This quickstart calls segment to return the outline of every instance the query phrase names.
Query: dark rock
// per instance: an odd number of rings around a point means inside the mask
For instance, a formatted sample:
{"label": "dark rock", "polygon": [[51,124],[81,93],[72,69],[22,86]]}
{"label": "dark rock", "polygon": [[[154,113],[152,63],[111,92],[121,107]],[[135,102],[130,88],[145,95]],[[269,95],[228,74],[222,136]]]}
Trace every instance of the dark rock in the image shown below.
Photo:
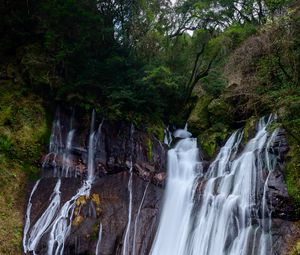
{"label": "dark rock", "polygon": [[[164,181],[160,174],[156,176],[160,172],[165,171],[166,167],[167,153],[167,147],[156,138],[154,136],[140,130],[135,130],[131,136],[131,124],[123,122],[113,123],[105,121],[102,126],[96,145],[95,157],[96,175],[103,176],[117,173],[127,171],[130,167],[132,161],[134,168],[138,175],[145,180],[153,181],[153,183],[161,186]],[[83,136],[88,137],[88,132],[85,128],[81,133],[78,132],[73,146],[70,151],[70,159],[69,171],[74,174],[71,176],[84,176],[87,170],[87,154],[88,148],[80,146],[78,141]],[[41,160],[41,164],[43,163],[44,168],[51,170],[51,172],[43,171],[43,177],[52,176],[52,171],[54,167],[62,171],[63,165],[63,155],[51,155],[45,155]]]}
{"label": "dark rock", "polygon": [[[82,203],[78,203],[80,210],[75,211],[73,215],[71,233],[66,242],[64,254],[94,254],[98,238],[99,227],[102,223],[102,228],[101,255],[118,254],[122,251],[124,234],[127,227],[129,199],[128,187],[129,173],[124,172],[97,179],[93,184],[90,198],[84,198]],[[135,230],[136,234],[135,244],[136,254],[149,254],[158,223],[159,211],[163,190],[160,188],[141,179],[134,174],[133,176],[132,195],[133,199],[132,204],[132,216],[129,239],[130,254],[132,251],[132,244]],[[33,204],[32,211],[34,212],[32,216],[32,222],[35,222],[41,215],[48,205],[46,201],[48,202],[56,182],[57,178],[47,178],[42,180],[32,200]],[[61,206],[75,194],[80,185],[79,179],[71,178],[64,178],[62,181],[62,201]],[[46,233],[41,240],[37,254],[47,254],[47,241],[48,233]],[[145,190],[146,190],[145,198],[136,224],[138,210],[140,206]]]}

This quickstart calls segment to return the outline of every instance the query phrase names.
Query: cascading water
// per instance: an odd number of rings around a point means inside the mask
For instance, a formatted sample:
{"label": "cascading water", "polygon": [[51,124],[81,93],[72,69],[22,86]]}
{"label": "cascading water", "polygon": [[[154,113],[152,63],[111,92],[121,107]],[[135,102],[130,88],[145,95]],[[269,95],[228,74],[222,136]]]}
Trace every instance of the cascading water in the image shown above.
{"label": "cascading water", "polygon": [[66,142],[66,146],[65,150],[63,154],[63,160],[62,175],[66,177],[69,177],[70,175],[69,171],[70,167],[70,151],[72,147],[72,143],[75,131],[74,129],[71,129],[68,133]]}
{"label": "cascading water", "polygon": [[166,127],[164,130],[164,143],[169,146],[171,145],[172,141],[172,135],[170,131],[169,132],[169,127]]}
{"label": "cascading water", "polygon": [[275,166],[275,159],[269,152],[273,140],[276,136],[276,129],[270,137],[266,129],[267,125],[274,120],[272,115],[268,118],[263,118],[259,121],[256,136],[250,140],[240,155],[235,159],[242,136],[241,130],[234,132],[207,171],[206,175],[200,179],[204,184],[204,189],[201,193],[200,204],[198,204],[194,187],[200,174],[196,173],[198,157],[198,153],[195,139],[189,138],[189,133],[184,133],[185,130],[177,130],[173,136],[183,138],[178,142],[174,149],[170,150],[168,156],[168,177],[163,208],[158,229],[151,251],[153,255],[232,255],[272,255],[271,242],[271,213],[267,205],[267,199],[268,179]]}
{"label": "cascading water", "polygon": [[129,198],[128,213],[128,217],[127,224],[124,237],[124,243],[123,247],[122,254],[125,255],[129,254],[129,245],[130,235],[130,231],[132,216],[132,192],[133,172],[133,157],[132,159],[133,153],[133,140],[134,128],[133,124],[131,125],[130,134],[131,149],[130,158],[129,178],[128,185]]}
{"label": "cascading water", "polygon": [[135,220],[134,226],[133,241],[133,246],[132,255],[135,255],[136,253],[136,242],[137,228],[138,226],[140,213],[145,199],[146,195],[150,182],[148,182],[146,186],[142,197],[141,202],[139,206],[137,214]]}
{"label": "cascading water", "polygon": [[168,180],[167,182],[162,213],[158,229],[151,252],[151,254],[156,255],[164,254],[169,255],[184,254],[185,246],[188,241],[189,229],[193,204],[194,184],[197,176],[196,169],[199,163],[199,156],[196,139],[190,138],[190,133],[185,130],[179,130],[175,132],[175,136],[186,137],[186,138],[178,142],[174,149],[169,150],[168,155]]}
{"label": "cascading water", "polygon": [[99,255],[100,253],[100,246],[102,239],[102,234],[103,228],[101,223],[100,222],[98,237],[96,248],[95,255]]}
{"label": "cascading water", "polygon": [[44,160],[42,165],[43,169],[49,161],[52,161],[53,171],[52,176],[57,176],[58,174],[57,161],[57,157],[62,154],[63,148],[62,134],[62,130],[60,118],[60,113],[59,109],[57,109],[55,118],[52,125],[52,129],[50,139],[49,147],[49,151]]}
{"label": "cascading water", "polygon": [[65,242],[70,233],[72,221],[71,220],[73,216],[76,204],[77,199],[82,196],[89,196],[92,185],[94,178],[94,161],[95,141],[94,136],[95,138],[94,124],[95,126],[95,111],[93,111],[92,115],[88,149],[88,176],[87,180],[85,180],[83,184],[76,194],[62,206],[56,218],[53,222],[50,232],[48,243],[48,255],[62,255],[64,251]]}
{"label": "cascading water", "polygon": [[50,198],[50,203],[49,205],[44,212],[31,229],[30,235],[29,237],[27,246],[29,251],[35,251],[38,244],[42,236],[50,225],[52,221],[56,214],[59,207],[61,198],[60,193],[61,181],[62,180],[58,179],[53,192]]}
{"label": "cascading water", "polygon": [[35,184],[31,192],[28,203],[26,212],[25,221],[24,231],[23,238],[23,247],[25,254],[28,251],[27,236],[30,226],[30,221],[31,213],[32,203],[31,201],[32,197],[36,190],[40,182],[40,180],[38,180]]}
{"label": "cascading water", "polygon": [[[26,212],[26,219],[24,231],[23,244],[24,252],[31,252],[36,255],[36,250],[42,237],[46,234],[48,235],[48,249],[47,254],[52,255],[64,254],[65,242],[70,233],[73,214],[75,209],[77,199],[82,196],[89,196],[94,178],[94,159],[97,140],[100,139],[102,123],[100,125],[97,131],[94,131],[95,119],[95,111],[92,112],[91,127],[89,138],[88,151],[88,173],[87,180],[85,180],[75,195],[61,206],[61,195],[60,191],[61,183],[61,178],[58,178],[53,192],[50,198],[50,202],[48,206],[33,226],[30,226],[30,222],[32,202],[31,203],[32,197],[37,188],[41,180],[37,181],[31,193]],[[74,137],[75,131],[72,124],[72,118],[71,118],[69,131],[66,137],[65,143],[63,143],[62,136],[62,128],[60,122],[59,110],[57,111],[55,119],[52,126],[52,133],[50,139],[49,152],[45,158],[42,166],[44,167],[50,163],[54,172],[51,176],[56,177],[56,176],[71,177],[71,173],[69,172],[70,164],[70,151],[72,148],[72,142]],[[57,162],[59,157],[63,158],[61,166],[58,166]],[[100,240],[97,246],[97,250],[99,250]]]}

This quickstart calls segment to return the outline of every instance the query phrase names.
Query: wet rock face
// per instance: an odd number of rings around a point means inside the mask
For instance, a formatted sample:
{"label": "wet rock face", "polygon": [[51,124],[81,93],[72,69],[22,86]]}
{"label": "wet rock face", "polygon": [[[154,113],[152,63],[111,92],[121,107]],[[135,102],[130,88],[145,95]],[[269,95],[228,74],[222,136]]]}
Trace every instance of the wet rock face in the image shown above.
{"label": "wet rock face", "polygon": [[[122,254],[123,243],[128,217],[129,196],[127,187],[129,176],[129,172],[123,172],[97,179],[94,183],[89,198],[81,197],[76,201],[76,205],[72,221],[71,233],[66,241],[64,254],[95,254],[97,244],[99,236],[100,225],[102,225],[102,238],[99,247],[99,254],[103,255],[118,254]],[[133,241],[135,232],[135,248],[136,254],[149,254],[152,242],[157,228],[159,216],[159,209],[163,193],[163,189],[143,180],[137,176],[133,174],[133,190],[132,217],[131,226],[129,232],[129,247],[131,254],[133,249]],[[48,205],[50,197],[56,182],[58,178],[47,178],[42,180],[35,194],[32,199],[33,204],[32,211],[32,220],[33,224],[40,216]],[[62,195],[62,204],[72,197],[81,184],[80,178],[63,178],[61,187]],[[49,233],[46,233],[41,240],[37,250],[38,254],[47,254],[47,237]],[[145,200],[141,204],[143,196]]]}
{"label": "wet rock face", "polygon": [[[140,130],[132,130],[130,123],[120,122],[112,123],[108,121],[104,121],[101,127],[98,128],[98,138],[96,143],[95,160],[96,175],[101,176],[109,175],[128,170],[132,160],[134,171],[143,179],[151,182],[157,185],[163,186],[166,175],[167,150],[167,146],[161,142],[154,136]],[[86,129],[75,131],[75,138],[70,153],[69,172],[74,176],[85,176],[87,171],[88,146],[86,138],[90,132]],[[53,175],[53,167],[60,169],[63,167],[63,154],[59,155],[51,155],[46,155],[41,159],[41,163],[44,162],[44,167],[50,169],[43,172],[44,177]],[[66,138],[67,134],[64,127],[62,136]]]}
{"label": "wet rock face", "polygon": [[[95,124],[96,138],[94,144],[94,154],[93,158],[95,169],[95,174],[89,196],[80,196],[76,198],[74,210],[65,221],[71,222],[71,229],[64,243],[64,254],[95,254],[98,246],[98,254],[104,255],[115,254],[122,254],[124,238],[128,222],[129,208],[129,193],[128,184],[130,175],[129,171],[132,167],[132,214],[128,236],[128,244],[129,254],[149,254],[151,246],[158,224],[160,206],[163,195],[163,188],[166,176],[167,147],[154,137],[141,130],[133,130],[130,124],[123,122],[113,123],[105,121],[97,127]],[[82,186],[87,177],[88,172],[89,128],[85,127],[78,121],[73,120],[73,124],[71,128],[67,115],[62,113],[54,133],[55,137],[54,144],[55,149],[41,159],[40,164],[42,169],[40,182],[32,198],[32,212],[30,217],[31,227],[39,220],[49,205],[53,196],[53,191],[60,177],[61,181],[60,191],[61,199],[58,211],[54,213],[52,223],[62,206],[74,196]],[[47,254],[51,224],[42,235],[36,249],[36,254]],[[72,129],[76,130],[70,147],[66,147],[68,134]]]}
{"label": "wet rock face", "polygon": [[282,129],[280,129],[276,137],[272,146],[272,150],[268,152],[276,158],[276,165],[275,169],[270,176],[268,183],[268,205],[272,212],[272,217],[285,220],[299,220],[299,215],[296,214],[296,208],[294,208],[293,202],[290,198],[288,194],[287,188],[285,184],[284,175],[284,162],[285,156],[289,148],[287,139],[285,135],[285,131]]}
{"label": "wet rock face", "polygon": [[[98,243],[99,254],[104,255],[116,254],[121,255],[123,247],[129,212],[129,194],[128,190],[129,170],[132,166],[133,174],[132,197],[132,218],[128,237],[129,254],[149,254],[154,237],[156,232],[163,195],[163,188],[166,178],[167,147],[154,137],[140,130],[132,130],[131,125],[124,122],[112,123],[105,120],[98,132],[98,137],[95,150],[95,177],[89,197],[80,197],[76,200],[76,204],[72,218],[72,225],[70,233],[65,243],[64,254],[95,254]],[[275,171],[271,174],[268,184],[268,206],[272,209],[274,248],[274,254],[285,254],[288,249],[287,240],[300,233],[300,227],[292,220],[299,220],[295,215],[295,211],[289,198],[284,181],[284,156],[288,149],[288,145],[282,129],[276,137],[271,152],[277,160]],[[75,124],[75,137],[68,155],[70,176],[66,178],[62,177],[61,190],[61,206],[73,196],[81,186],[87,174],[88,148],[88,142],[89,128],[81,128],[81,124],[78,120]],[[57,176],[65,176],[61,173],[65,163],[65,154],[47,155],[40,161],[44,163],[41,182],[32,198],[32,205],[31,226],[38,220],[50,203],[50,198],[57,181]],[[199,178],[196,201],[195,211],[200,208],[206,178]],[[49,230],[48,228],[39,243],[36,254],[47,254]],[[66,138],[69,128],[64,117],[62,123],[62,136]],[[206,173],[210,162],[203,162],[201,172]],[[56,169],[58,174],[53,175],[53,169]],[[101,242],[98,240],[101,235]]]}

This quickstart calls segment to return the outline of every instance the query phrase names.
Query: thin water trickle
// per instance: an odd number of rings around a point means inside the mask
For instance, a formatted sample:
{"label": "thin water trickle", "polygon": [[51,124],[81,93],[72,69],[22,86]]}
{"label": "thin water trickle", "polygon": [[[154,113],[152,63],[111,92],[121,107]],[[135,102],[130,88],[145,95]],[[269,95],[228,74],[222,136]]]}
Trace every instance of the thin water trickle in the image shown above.
{"label": "thin water trickle", "polygon": [[169,146],[171,145],[172,141],[172,134],[169,130],[169,127],[166,127],[164,130],[164,143]]}
{"label": "thin water trickle", "polygon": [[74,212],[76,205],[76,201],[79,197],[84,196],[88,197],[90,194],[90,192],[94,178],[94,165],[95,143],[95,133],[94,129],[95,121],[95,111],[93,111],[91,120],[91,124],[89,140],[88,149],[88,178],[83,183],[81,187],[74,196],[63,205],[59,212],[57,218],[53,221],[50,233],[48,243],[48,255],[63,255],[65,246],[65,242],[70,233],[71,229],[72,220]]}
{"label": "thin water trickle", "polygon": [[[95,172],[94,159],[97,140],[100,139],[101,134],[102,122],[97,131],[94,131],[95,119],[95,111],[93,111],[91,121],[88,150],[88,178],[83,183],[75,195],[61,206],[61,196],[60,192],[61,182],[61,178],[58,179],[53,192],[51,196],[49,205],[32,227],[30,224],[30,216],[32,204],[31,200],[32,196],[36,189],[39,181],[35,184],[28,202],[24,232],[23,243],[23,247],[25,252],[31,251],[34,254],[36,254],[36,250],[42,237],[47,233],[48,239],[48,247],[47,254],[52,255],[63,255],[65,247],[65,242],[70,233],[73,214],[75,209],[77,199],[82,196],[89,196]],[[57,111],[56,118],[53,122],[52,129],[52,133],[50,138],[49,153],[45,158],[42,166],[45,167],[48,163],[53,169],[53,176],[59,176],[70,177],[69,171],[71,162],[70,153],[75,132],[73,128],[73,118],[71,118],[70,125],[70,129],[67,135],[65,143],[62,140],[62,129],[60,121],[59,111]],[[59,168],[56,161],[59,155],[62,159],[62,166]]]}
{"label": "thin water trickle", "polygon": [[40,180],[38,180],[35,184],[31,192],[28,203],[26,213],[25,219],[25,223],[23,237],[23,247],[25,254],[28,250],[27,236],[30,226],[30,221],[31,213],[32,203],[31,201],[32,197],[36,190],[40,182]]}
{"label": "thin water trickle", "polygon": [[133,149],[134,143],[133,141],[134,127],[132,123],[130,130],[131,154],[130,152],[130,163],[129,174],[128,187],[127,185],[129,195],[128,214],[127,225],[125,230],[124,241],[123,247],[122,254],[125,255],[129,254],[130,245],[129,244],[130,236],[130,232],[132,216],[132,204],[133,194],[132,190],[133,174],[133,157],[134,147]]}
{"label": "thin water trickle", "polygon": [[70,175],[69,171],[71,164],[70,151],[72,147],[72,143],[74,136],[75,131],[76,130],[72,129],[68,132],[66,143],[66,147],[65,150],[63,154],[63,161],[62,172],[62,176],[67,177],[71,176]]}
{"label": "thin water trickle", "polygon": [[98,237],[96,248],[95,255],[99,255],[100,253],[100,246],[102,239],[102,233],[103,229],[101,228],[103,228],[101,223],[100,222]]}
{"label": "thin water trickle", "polygon": [[136,239],[137,229],[139,221],[140,213],[145,199],[146,195],[150,182],[148,182],[146,186],[142,197],[141,202],[139,206],[137,214],[135,220],[134,226],[133,241],[133,248],[132,255],[135,255],[136,253]]}
{"label": "thin water trickle", "polygon": [[60,203],[61,199],[60,186],[61,188],[61,181],[62,180],[58,179],[53,192],[50,198],[50,203],[49,205],[44,212],[31,229],[27,245],[28,251],[33,251],[34,253],[40,240],[43,235],[51,224],[59,208]]}

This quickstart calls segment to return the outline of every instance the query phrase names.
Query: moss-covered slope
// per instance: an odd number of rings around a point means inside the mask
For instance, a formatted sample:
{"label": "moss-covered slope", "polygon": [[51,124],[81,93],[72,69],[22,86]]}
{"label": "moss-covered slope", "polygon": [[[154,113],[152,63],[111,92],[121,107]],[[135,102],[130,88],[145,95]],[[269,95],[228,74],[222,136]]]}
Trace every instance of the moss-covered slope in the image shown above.
{"label": "moss-covered slope", "polygon": [[23,226],[24,208],[26,203],[27,195],[26,189],[29,178],[34,178],[37,170],[33,163],[40,157],[44,141],[48,139],[48,124],[46,120],[46,115],[41,99],[31,94],[27,94],[22,89],[22,81],[19,77],[17,70],[12,64],[1,68],[0,83],[0,254],[21,254],[21,243]]}

